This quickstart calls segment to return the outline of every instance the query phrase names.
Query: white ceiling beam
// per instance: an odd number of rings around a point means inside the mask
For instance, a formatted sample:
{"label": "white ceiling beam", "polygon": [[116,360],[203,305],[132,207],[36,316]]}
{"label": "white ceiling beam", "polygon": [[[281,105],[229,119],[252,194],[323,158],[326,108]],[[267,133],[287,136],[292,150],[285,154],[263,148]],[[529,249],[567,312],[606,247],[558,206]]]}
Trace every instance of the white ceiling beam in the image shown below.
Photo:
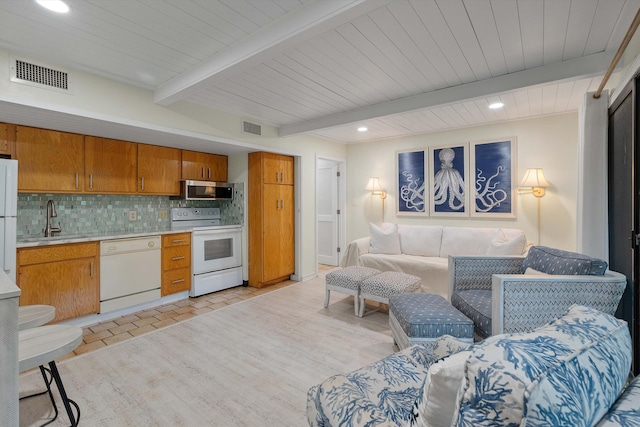
{"label": "white ceiling beam", "polygon": [[363,121],[388,116],[410,112],[436,106],[446,105],[502,93],[527,87],[553,82],[585,78],[604,74],[614,55],[614,52],[604,52],[534,68],[479,81],[420,94],[325,116],[310,120],[279,127],[279,135],[285,137]]}
{"label": "white ceiling beam", "polygon": [[154,94],[154,102],[165,106],[184,99],[190,95],[244,71],[284,52],[288,49],[389,3],[392,0],[317,0],[305,4],[269,24],[250,36],[230,46],[193,69],[181,74],[158,86]]}

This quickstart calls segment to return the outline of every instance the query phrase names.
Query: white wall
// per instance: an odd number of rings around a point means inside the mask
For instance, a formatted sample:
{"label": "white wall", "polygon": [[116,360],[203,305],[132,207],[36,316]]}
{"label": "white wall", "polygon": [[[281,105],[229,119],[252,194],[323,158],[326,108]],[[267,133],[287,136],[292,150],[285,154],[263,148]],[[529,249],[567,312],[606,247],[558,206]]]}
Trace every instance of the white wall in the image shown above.
{"label": "white wall", "polygon": [[537,243],[537,207],[535,197],[530,194],[517,195],[517,219],[485,219],[396,216],[396,175],[395,154],[397,150],[418,149],[470,141],[481,141],[513,136],[517,137],[517,175],[519,183],[527,167],[542,167],[551,186],[541,201],[541,244],[568,250],[576,250],[577,159],[578,135],[578,112],[536,119],[532,119],[401,138],[348,146],[347,201],[348,240],[369,235],[368,222],[380,222],[382,218],[380,198],[369,194],[364,189],[370,176],[379,176],[381,184],[388,191],[384,216],[385,221],[409,224],[519,228],[524,230],[530,243]]}
{"label": "white wall", "polygon": [[[247,151],[267,150],[296,156],[301,185],[296,193],[301,222],[296,227],[297,234],[296,238],[301,251],[297,273],[300,279],[316,274],[315,209],[315,157],[346,158],[346,149],[345,145],[305,135],[282,138],[278,137],[277,128],[262,125],[263,136],[246,135],[241,132],[242,118],[187,103],[178,103],[166,108],[153,103],[153,93],[76,70],[69,70],[72,80],[72,93],[68,94],[10,82],[9,75],[11,53],[0,50],[0,99],[14,103],[36,106],[48,110],[70,112],[85,117],[109,118],[118,123],[136,122],[140,125],[158,126],[178,131],[193,132],[211,137],[214,142],[218,137],[226,142],[231,141],[248,148]],[[233,182],[247,182],[247,158],[246,153],[229,156],[229,180]],[[93,129],[87,128],[81,132],[91,135]],[[177,137],[174,146],[181,149],[180,141]],[[56,129],[64,131],[64,122]],[[25,125],[39,126],[34,121]],[[150,143],[154,141],[136,141]],[[5,121],[0,115],[0,122]]]}

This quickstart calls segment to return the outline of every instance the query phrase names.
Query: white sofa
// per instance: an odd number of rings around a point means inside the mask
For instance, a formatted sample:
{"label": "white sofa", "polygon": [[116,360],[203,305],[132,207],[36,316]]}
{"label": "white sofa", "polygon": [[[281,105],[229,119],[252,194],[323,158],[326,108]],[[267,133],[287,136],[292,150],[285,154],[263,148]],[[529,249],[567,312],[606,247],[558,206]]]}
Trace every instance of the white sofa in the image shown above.
{"label": "white sofa", "polygon": [[370,236],[358,239],[350,243],[341,261],[341,267],[360,266],[373,268],[383,271],[398,271],[420,277],[422,282],[422,292],[438,294],[448,299],[449,276],[448,269],[448,255],[525,256],[528,246],[524,232],[518,229],[498,228],[480,228],[408,225],[389,223],[384,223],[379,227],[370,223]]}

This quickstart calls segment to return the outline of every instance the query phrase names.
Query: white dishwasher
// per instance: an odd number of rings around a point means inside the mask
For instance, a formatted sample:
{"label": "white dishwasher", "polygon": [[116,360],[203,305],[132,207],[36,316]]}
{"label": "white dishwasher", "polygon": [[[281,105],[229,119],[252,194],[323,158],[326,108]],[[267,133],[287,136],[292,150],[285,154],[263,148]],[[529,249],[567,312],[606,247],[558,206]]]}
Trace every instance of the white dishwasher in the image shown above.
{"label": "white dishwasher", "polygon": [[100,312],[104,313],[161,298],[161,240],[159,235],[150,237],[108,240],[101,242],[100,275]]}

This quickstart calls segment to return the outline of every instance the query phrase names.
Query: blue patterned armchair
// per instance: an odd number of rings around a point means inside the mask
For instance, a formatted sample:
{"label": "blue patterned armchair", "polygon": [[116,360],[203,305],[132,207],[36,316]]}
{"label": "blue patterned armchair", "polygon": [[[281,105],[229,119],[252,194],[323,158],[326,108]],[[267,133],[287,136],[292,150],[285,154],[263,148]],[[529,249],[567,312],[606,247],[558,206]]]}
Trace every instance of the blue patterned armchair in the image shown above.
{"label": "blue patterned armchair", "polygon": [[559,317],[573,304],[585,305],[611,315],[615,313],[627,283],[624,275],[608,270],[606,262],[580,254],[541,246],[532,246],[525,257],[449,256],[449,297],[451,304],[474,322],[476,339],[483,339],[489,336],[503,333],[528,332]]}

